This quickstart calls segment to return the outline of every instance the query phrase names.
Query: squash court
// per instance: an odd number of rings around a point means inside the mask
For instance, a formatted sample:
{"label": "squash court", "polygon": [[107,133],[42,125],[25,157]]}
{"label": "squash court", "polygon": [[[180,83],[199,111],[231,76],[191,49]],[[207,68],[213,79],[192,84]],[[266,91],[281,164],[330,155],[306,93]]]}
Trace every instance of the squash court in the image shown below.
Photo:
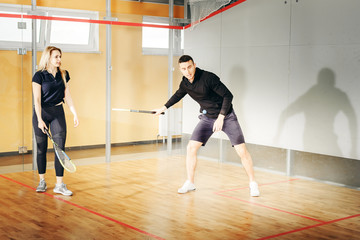
{"label": "squash court", "polygon": [[[297,240],[360,240],[360,57],[359,0],[122,0],[68,1],[4,0],[0,5],[0,240],[47,239],[99,239],[238,240],[280,239]],[[207,114],[220,120],[214,126],[220,131],[221,119],[233,113],[230,108],[236,112],[253,160],[256,179],[260,189],[260,197],[249,197],[249,177],[233,147],[229,135],[215,133],[199,152],[195,178],[196,190],[180,195],[178,190],[187,178],[186,164],[187,145],[200,118]],[[75,165],[76,173],[65,171],[63,183],[61,174],[55,174],[54,155],[53,144],[40,133],[49,122],[52,136],[57,136]],[[189,94],[165,106],[183,82],[190,88],[198,82],[205,70],[215,74],[230,91],[232,97],[217,84],[210,88],[200,87],[207,96]],[[57,116],[65,102],[60,125],[58,120],[43,122],[40,109],[57,108]],[[36,192],[37,187],[44,191],[43,169],[46,173],[47,190],[41,193]],[[196,60],[179,62],[183,55],[190,55]],[[192,63],[193,68],[180,68],[183,63]],[[53,88],[44,87],[41,75],[46,80]],[[63,195],[54,193],[55,186],[63,190]],[[46,163],[44,155],[45,148],[49,149]],[[159,115],[158,109],[164,109],[165,115]],[[45,50],[52,44],[57,49]]]}

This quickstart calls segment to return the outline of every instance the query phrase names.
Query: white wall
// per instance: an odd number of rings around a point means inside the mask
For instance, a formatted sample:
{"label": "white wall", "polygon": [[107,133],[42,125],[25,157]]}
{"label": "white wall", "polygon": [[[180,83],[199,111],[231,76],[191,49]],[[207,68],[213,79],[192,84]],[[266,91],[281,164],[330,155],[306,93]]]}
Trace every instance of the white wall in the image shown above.
{"label": "white wall", "polygon": [[[247,142],[251,143],[350,158],[360,159],[360,93],[360,17],[358,13],[360,8],[360,0],[299,0],[288,0],[286,5],[284,0],[249,0],[201,23],[194,29],[185,31],[185,53],[193,56],[198,67],[216,73],[232,92],[234,96],[233,104],[244,132]],[[190,134],[197,123],[198,105],[187,96],[183,105],[183,132]],[[214,137],[227,138],[223,134]]]}

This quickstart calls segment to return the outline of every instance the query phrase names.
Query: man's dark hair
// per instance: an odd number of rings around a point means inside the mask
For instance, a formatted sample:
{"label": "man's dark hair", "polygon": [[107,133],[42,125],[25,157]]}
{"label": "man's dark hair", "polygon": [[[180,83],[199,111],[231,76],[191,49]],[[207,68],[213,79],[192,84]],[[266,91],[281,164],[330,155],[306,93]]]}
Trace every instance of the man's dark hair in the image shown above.
{"label": "man's dark hair", "polygon": [[194,62],[191,56],[187,55],[184,55],[180,57],[178,61],[179,65],[181,63],[190,61],[191,60],[194,64]]}

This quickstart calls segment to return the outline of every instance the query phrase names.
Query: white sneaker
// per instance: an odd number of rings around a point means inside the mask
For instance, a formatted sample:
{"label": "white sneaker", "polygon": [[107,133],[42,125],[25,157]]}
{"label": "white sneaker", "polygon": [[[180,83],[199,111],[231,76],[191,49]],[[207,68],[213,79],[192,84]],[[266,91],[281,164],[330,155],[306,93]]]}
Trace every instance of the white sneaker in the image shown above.
{"label": "white sneaker", "polygon": [[45,192],[47,188],[47,187],[46,183],[44,179],[41,179],[37,188],[36,187],[36,192]]}
{"label": "white sneaker", "polygon": [[249,186],[250,192],[250,196],[255,197],[256,197],[260,196],[260,192],[258,186],[259,185],[255,182],[254,181],[250,182]]}
{"label": "white sneaker", "polygon": [[186,193],[190,191],[192,191],[196,189],[195,185],[188,180],[186,180],[182,187],[178,189],[178,193],[182,193],[180,194]]}
{"label": "white sneaker", "polygon": [[70,190],[67,189],[66,184],[62,183],[60,184],[56,184],[56,185],[53,191],[56,193],[59,193],[63,195],[70,196],[73,194]]}

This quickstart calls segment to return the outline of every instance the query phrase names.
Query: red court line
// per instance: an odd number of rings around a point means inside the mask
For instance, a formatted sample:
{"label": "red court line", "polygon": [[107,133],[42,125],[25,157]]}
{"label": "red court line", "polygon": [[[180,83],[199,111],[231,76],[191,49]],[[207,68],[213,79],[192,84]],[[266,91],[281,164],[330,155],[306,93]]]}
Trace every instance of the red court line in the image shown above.
{"label": "red court line", "polygon": [[[229,196],[221,193],[227,192],[239,190],[243,189],[247,189],[250,187],[243,187],[241,188],[240,188],[228,190],[217,192],[214,194],[221,196],[236,200],[258,206],[266,208],[280,212],[286,213],[292,215],[300,217],[314,221],[321,222],[319,223],[323,223],[326,221],[324,221],[306,216],[287,211],[272,207],[262,204],[246,200],[245,200],[235,197]],[[299,179],[290,179],[288,180],[275,182],[263,184],[262,184],[258,186],[270,185],[287,182],[293,181]]]}
{"label": "red court line", "polygon": [[250,201],[245,200],[238,198],[229,196],[222,194],[214,193],[216,194],[220,196],[221,196],[236,200],[258,206],[266,208],[280,212],[286,213],[292,215],[304,218],[314,221],[320,222],[323,223],[324,221],[317,219],[306,216],[299,214],[294,213],[287,211],[276,208],[261,204]]}
{"label": "red court line", "polygon": [[[44,194],[55,199],[62,201],[68,204],[98,216],[111,221],[118,224],[130,229],[134,230],[141,233],[159,240],[164,240],[164,239],[160,237],[132,226],[112,218],[99,213],[91,210],[82,206],[76,204],[58,197],[56,196],[45,192]],[[35,191],[36,189],[27,185],[7,177],[2,175],[0,175],[0,177],[1,177],[5,179],[18,184],[22,186],[30,189]]]}
{"label": "red court line", "polygon": [[[259,186],[271,185],[281,183],[286,183],[292,181],[299,180],[299,178],[293,178],[295,179],[291,179],[282,181],[278,181],[269,183],[261,184]],[[240,190],[243,189],[247,189],[250,187],[241,187],[243,188],[239,188],[227,190],[220,191],[215,193],[216,194],[227,192]]]}
{"label": "red court line", "polygon": [[360,217],[360,214],[355,214],[357,215],[354,215],[338,219],[333,220],[326,222],[321,223],[314,225],[309,226],[297,229],[282,233],[277,234],[275,235],[269,236],[262,238],[256,239],[259,240],[263,240],[277,237],[293,233],[309,229],[325,225],[341,221],[357,217]]}

